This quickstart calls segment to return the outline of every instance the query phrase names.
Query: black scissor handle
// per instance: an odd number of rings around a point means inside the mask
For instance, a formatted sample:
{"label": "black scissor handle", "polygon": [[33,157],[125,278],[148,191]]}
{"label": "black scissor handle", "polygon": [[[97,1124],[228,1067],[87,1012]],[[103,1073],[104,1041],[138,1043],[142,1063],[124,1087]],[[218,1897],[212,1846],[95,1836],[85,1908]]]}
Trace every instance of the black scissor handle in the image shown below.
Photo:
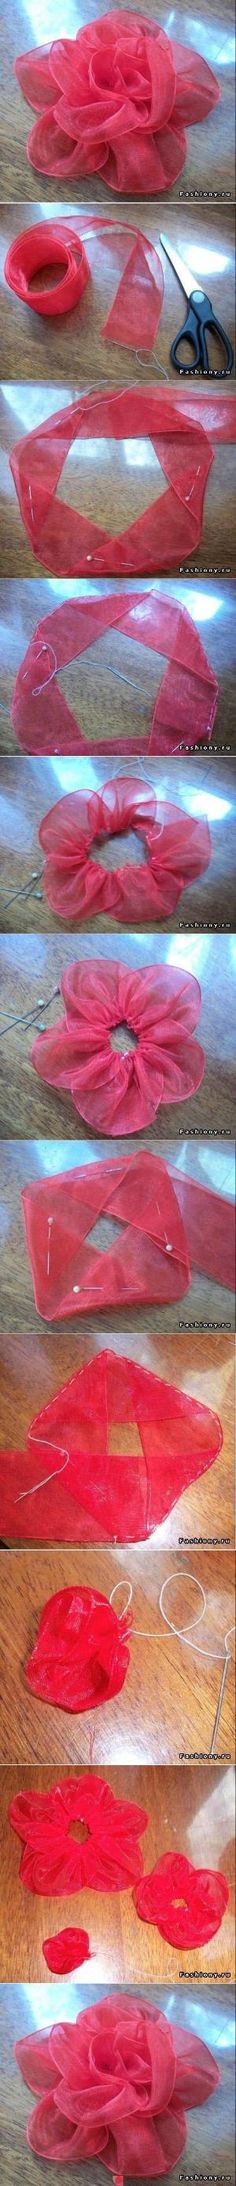
{"label": "black scissor handle", "polygon": [[[185,320],[171,348],[170,354],[171,360],[177,370],[185,375],[192,372],[198,365],[207,373],[211,373],[209,362],[206,338],[206,330],[211,328],[219,337],[224,349],[226,362],[217,376],[221,377],[232,371],[233,363],[233,349],[226,333],[221,323],[214,314],[210,300],[200,290],[192,291],[190,299],[190,308]],[[194,355],[193,361],[188,363],[182,361],[179,354],[181,342],[188,339],[193,349]]]}

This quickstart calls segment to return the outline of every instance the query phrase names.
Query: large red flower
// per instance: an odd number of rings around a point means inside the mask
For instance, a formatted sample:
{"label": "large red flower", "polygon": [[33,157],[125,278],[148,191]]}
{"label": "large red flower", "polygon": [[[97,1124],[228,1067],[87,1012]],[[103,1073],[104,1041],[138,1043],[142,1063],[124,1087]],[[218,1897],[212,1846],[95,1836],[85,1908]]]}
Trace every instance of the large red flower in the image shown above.
{"label": "large red flower", "polygon": [[[197,820],[181,808],[158,799],[150,782],[120,775],[89,795],[84,791],[76,791],[62,798],[45,816],[39,828],[39,842],[46,855],[43,883],[44,892],[51,907],[66,922],[87,917],[89,913],[110,914],[127,925],[140,919],[168,917],[175,908],[182,889],[206,869],[211,855],[210,833],[206,820]],[[127,862],[108,872],[101,863],[101,849],[109,838],[126,835],[132,829],[144,847],[145,863]],[[92,854],[97,844],[97,858]]]}
{"label": "large red flower", "polygon": [[157,1926],[161,1935],[176,1948],[186,1951],[208,1942],[220,1928],[229,1897],[229,1887],[224,1875],[206,1868],[196,1869],[186,1857],[179,1853],[168,1852],[162,1856],[151,1874],[143,1878],[134,1891],[134,1901],[140,1918]]}
{"label": "large red flower", "polygon": [[[198,1020],[201,1003],[201,990],[195,978],[167,963],[140,971],[130,970],[121,963],[95,959],[73,964],[63,974],[60,985],[65,1005],[65,1021],[37,1036],[32,1048],[32,1064],[45,1083],[70,1091],[75,1107],[93,1130],[120,1136],[152,1125],[160,1105],[187,1099],[199,1088],[204,1070],[204,1052],[199,1043],[192,1044],[191,1036]],[[111,1031],[124,1022],[137,1043],[134,1050],[114,1052],[111,1043]]]}
{"label": "large red flower", "polygon": [[42,1700],[78,1713],[100,1705],[115,1696],[122,1689],[130,1658],[127,1642],[132,1626],[132,1612],[119,1618],[109,1600],[94,1588],[74,1586],[62,1589],[48,1600],[40,1618],[38,1633],[33,1651],[25,1666],[25,1674],[32,1691]]}
{"label": "large red flower", "polygon": [[16,63],[16,73],[26,99],[41,117],[30,134],[27,146],[28,157],[34,167],[51,175],[76,177],[97,173],[105,184],[114,191],[138,196],[161,193],[172,186],[182,171],[187,149],[185,126],[204,120],[219,99],[219,87],[215,77],[202,57],[193,50],[171,40],[155,21],[149,22],[145,16],[117,9],[80,29],[75,39],[64,38],[19,58]]}
{"label": "large red flower", "polygon": [[[118,1800],[103,1779],[95,1774],[85,1772],[79,1777],[63,1778],[48,1792],[39,1794],[34,1791],[18,1793],[11,1803],[9,1810],[10,1823],[24,1844],[20,1868],[21,1881],[35,1894],[50,1896],[70,1895],[84,1888],[100,1891],[119,1891],[127,1888],[142,1875],[143,1859],[138,1840],[147,1826],[148,1816],[145,1810],[126,1800]],[[79,1821],[87,1827],[87,1838],[79,1843],[70,1833],[72,1826]]]}
{"label": "large red flower", "polygon": [[34,2154],[59,2162],[76,2162],[97,2157],[112,2175],[115,2186],[123,2186],[127,2177],[156,2180],[173,2169],[186,2146],[187,2130],[185,2110],[205,2102],[219,2084],[220,2074],[212,2054],[203,2042],[178,2026],[170,2025],[164,2014],[138,1997],[120,1992],[101,1999],[78,2017],[75,2024],[60,2024],[16,2042],[16,2057],[26,2084],[41,2098],[28,2122],[27,2137]]}

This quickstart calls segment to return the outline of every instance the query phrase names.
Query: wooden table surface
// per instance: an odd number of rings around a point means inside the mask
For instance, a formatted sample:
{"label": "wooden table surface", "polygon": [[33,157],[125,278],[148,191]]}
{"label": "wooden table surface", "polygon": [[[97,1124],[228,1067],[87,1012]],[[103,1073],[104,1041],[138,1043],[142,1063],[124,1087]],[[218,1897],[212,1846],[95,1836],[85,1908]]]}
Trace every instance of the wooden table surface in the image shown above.
{"label": "wooden table surface", "polygon": [[[175,910],[168,917],[145,920],[144,937],[155,928],[168,933],[225,925],[234,931],[236,906],[235,873],[236,790],[234,765],[230,756],[221,759],[208,756],[160,758],[155,760],[107,760],[69,759],[57,763],[51,759],[35,759],[22,756],[0,758],[0,925],[3,933],[62,933],[67,921],[51,910],[43,889],[43,855],[38,839],[38,830],[43,817],[61,798],[82,790],[88,799],[95,790],[102,793],[108,778],[117,779],[125,771],[126,778],[150,783],[156,797],[173,804],[194,817],[208,820],[211,842],[211,858],[206,872],[182,890]],[[140,838],[129,830],[125,835],[102,840],[96,853],[105,870],[132,862],[144,862],[145,856]],[[116,953],[116,934],[124,931],[124,922],[110,913],[96,913],[93,904],[85,918],[81,918],[82,932],[94,929],[95,933],[114,930],[114,949]],[[28,896],[20,891],[31,887],[32,873],[38,875]],[[79,918],[67,922],[72,937]]]}
{"label": "wooden table surface", "polygon": [[[221,94],[220,103],[202,124],[187,130],[187,152],[183,171],[168,196],[178,200],[181,193],[211,194],[212,184],[220,199],[234,196],[234,89],[233,66],[233,12],[228,0],[224,8],[223,19],[219,0],[200,0],[196,22],[194,0],[189,0],[189,6],[177,5],[170,12],[167,0],[162,0],[158,12],[158,21],[171,37],[198,50],[216,74]],[[72,39],[88,20],[88,0],[70,0],[65,11],[65,0],[49,0],[46,16],[39,16],[38,6],[27,19],[21,0],[13,0],[11,15],[4,5],[2,20],[2,89],[1,114],[2,157],[0,183],[2,199],[36,199],[39,194],[39,175],[27,162],[26,141],[35,117],[25,102],[13,73],[14,60],[19,55],[37,45],[44,36],[50,42],[62,34]],[[78,182],[80,200],[87,201],[94,197],[100,204],[104,194],[104,182],[92,175]],[[106,0],[105,10],[100,0],[90,0],[89,19],[95,21],[101,14],[112,11],[112,0]],[[44,175],[45,199],[52,201],[55,196],[55,180]],[[156,0],[147,0],[145,13],[150,20],[156,16]],[[68,197],[68,177],[59,184],[60,202]],[[110,206],[114,202],[113,193],[107,189],[106,200]],[[132,15],[133,0],[127,0]]]}
{"label": "wooden table surface", "polygon": [[[189,1768],[184,1775],[179,1767],[166,1769],[134,1767],[106,1768],[106,1781],[117,1799],[138,1804],[148,1815],[148,1826],[140,1842],[142,1848],[144,1872],[149,1875],[159,1858],[168,1852],[181,1852],[198,1868],[210,1861],[211,1868],[225,1876],[230,1888],[230,1899],[220,1928],[210,1943],[185,1951],[176,1948],[161,1937],[158,1928],[140,1919],[133,1901],[132,1887],[116,1893],[87,1889],[64,1897],[33,1896],[20,1879],[20,1866],[23,1847],[8,1820],[9,1805],[18,1794],[47,1794],[58,1780],[58,1771],[50,1767],[34,1768],[25,1766],[1,1769],[0,1844],[1,1848],[0,1923],[0,1980],[35,1982],[53,1981],[43,1957],[43,1940],[63,1927],[82,1923],[89,1935],[92,1959],[81,1968],[80,1978],[87,1991],[95,1978],[100,1982],[158,1981],[178,1983],[193,1973],[199,1978],[203,1968],[207,1980],[234,1979],[234,1773],[232,1768],[215,1768],[213,1794],[211,1768]],[[85,1837],[84,1828],[77,1823],[69,1835]]]}
{"label": "wooden table surface", "polygon": [[[50,206],[42,202],[0,205],[0,288],[2,321],[1,366],[3,379],[53,380],[55,376],[66,378],[69,358],[71,374],[76,377],[78,369],[86,381],[101,379],[114,385],[126,384],[154,377],[179,383],[170,355],[171,345],[186,315],[187,305],[173,269],[160,243],[160,229],[165,226],[165,206],[161,215],[150,200],[137,205],[120,200],[118,205],[107,199],[101,204],[91,201],[86,216],[84,205],[69,201],[63,215],[79,235],[80,218],[88,221],[85,248],[91,276],[83,295],[74,309],[57,318],[44,317],[21,303],[4,278],[4,260],[10,245],[21,233],[48,217],[52,220],[62,219],[63,209],[57,195]],[[200,282],[210,294],[213,308],[234,346],[235,313],[234,248],[234,209],[229,205],[168,204],[167,238],[193,273],[193,286]],[[164,275],[164,295],[159,325],[149,357],[145,351],[145,374],[139,345],[140,301],[137,289],[137,349],[100,337],[116,292],[127,255],[119,232],[121,223],[128,231],[130,223],[146,235],[157,251]],[[114,220],[114,237],[91,235],[90,222],[94,218]],[[218,342],[209,335],[209,364],[219,372],[226,361]],[[35,285],[37,290],[52,283],[54,271],[38,276]],[[182,362],[188,353],[182,348]],[[55,279],[57,253],[55,246]]]}
{"label": "wooden table surface", "polygon": [[[2,1142],[1,1157],[0,1234],[1,1254],[1,1280],[0,1319],[2,1331],[45,1329],[45,1323],[35,1309],[29,1260],[25,1245],[20,1196],[24,1185],[47,1174],[68,1170],[91,1159],[101,1159],[101,1141],[58,1141],[53,1144],[48,1140]],[[235,1326],[235,1299],[233,1294],[222,1285],[195,1272],[189,1289],[183,1298],[168,1306],[143,1305],[101,1310],[99,1314],[99,1338],[108,1326],[123,1333],[126,1328],[136,1333],[137,1326],[144,1330],[168,1330],[204,1325],[229,1329]],[[165,1141],[165,1159],[185,1169],[186,1174],[202,1184],[231,1199],[234,1193],[234,1150],[230,1141],[209,1142],[202,1139],[180,1142],[174,1139]],[[98,1335],[98,1314],[83,1314],[83,1332]],[[103,1159],[111,1158],[111,1141],[106,1139],[102,1144]],[[131,1138],[129,1142],[129,1153],[137,1151],[137,1141]],[[144,1146],[149,1149],[150,1141],[147,1135]],[[114,1157],[117,1151],[116,1142],[112,1142]],[[153,1141],[154,1154],[157,1149]]]}
{"label": "wooden table surface", "polygon": [[[217,1991],[215,1983],[207,1987],[207,1993],[201,1984],[196,1998],[195,1982],[185,1988],[139,1985],[140,1997],[165,2012],[173,2025],[179,2025],[201,2037],[210,2048],[220,2068],[220,2083],[207,2103],[187,2113],[187,2141],[183,2160],[188,2169],[182,2175],[205,2176],[233,2178],[234,2124],[234,2059],[233,1998],[228,1984]],[[14,2057],[14,2046],[17,2039],[48,2023],[48,1985],[14,1986],[2,1986],[0,2002],[3,2061],[2,2088],[2,2143],[5,2186],[35,2186],[35,2178],[43,2186],[45,2179],[45,2161],[35,2158],[26,2143],[26,2121],[35,2108],[35,2099],[27,2090]],[[74,2019],[86,2006],[83,1986],[65,1980],[53,1984],[51,1989],[52,2021]],[[78,2164],[81,2186],[107,2186],[107,2173],[101,2159]],[[171,2186],[178,2186],[179,2176],[179,2161],[166,2177]],[[46,2178],[49,2186],[54,2186],[55,2163],[47,2163]],[[91,1985],[90,2002],[95,2004],[106,1991]],[[71,2186],[71,2165],[63,2165],[63,2186]],[[139,2186],[137,2175],[133,2179],[133,2186]]]}
{"label": "wooden table surface", "polygon": [[[60,685],[81,726],[82,733],[96,758],[96,740],[107,742],[113,734],[115,752],[117,739],[123,738],[124,758],[128,735],[148,739],[155,700],[163,675],[163,659],[111,630],[80,659],[61,672]],[[235,708],[235,585],[225,578],[220,582],[211,577],[211,583],[170,580],[153,580],[153,593],[176,600],[190,613],[203,641],[209,661],[219,681],[219,698],[208,762],[212,768],[215,749],[221,753],[236,749]],[[87,597],[92,589],[82,580],[61,583],[55,580],[19,581],[9,578],[0,584],[0,752],[18,753],[17,737],[8,717],[16,675],[39,621],[63,600]],[[135,590],[133,583],[105,581],[96,583],[96,597]],[[64,788],[64,759],[54,773],[55,795]],[[108,752],[105,762],[107,777],[112,769],[113,762]],[[139,768],[140,762],[138,758],[133,760],[134,771]],[[186,753],[186,767],[190,765],[190,754]],[[149,583],[144,581],[144,589],[150,590]]]}
{"label": "wooden table surface", "polygon": [[[148,434],[118,441],[112,438],[112,417],[109,434],[105,434],[106,458],[104,462],[104,440],[79,438],[74,441],[64,465],[57,493],[57,503],[78,511],[84,519],[91,519],[109,533],[109,540],[125,530],[167,491],[165,475]],[[18,441],[60,410],[67,409],[86,391],[78,384],[46,383],[12,382],[2,384],[0,396],[0,504],[1,529],[0,572],[2,576],[42,575],[42,560],[33,554],[21,515],[9,458]],[[214,442],[214,456],[205,491],[201,536],[190,563],[187,553],[186,562],[192,572],[236,575],[236,448],[229,438],[228,442]],[[227,387],[229,417],[235,389],[229,383]],[[217,389],[217,402],[226,401],[223,383]],[[91,573],[85,549],[84,575]],[[132,560],[127,559],[127,573],[132,572]],[[144,554],[144,575],[146,575],[146,560]],[[182,573],[177,561],[176,573]]]}
{"label": "wooden table surface", "polygon": [[[54,1398],[61,1386],[103,1349],[114,1350],[117,1360],[123,1356],[173,1385],[195,1400],[217,1411],[223,1430],[223,1446],[212,1467],[180,1497],[169,1515],[146,1543],[146,1555],[150,1554],[150,1546],[177,1548],[180,1541],[226,1544],[232,1548],[234,1540],[234,1336],[221,1333],[195,1332],[192,1339],[184,1331],[176,1336],[148,1337],[143,1334],[123,1337],[106,1332],[101,1341],[98,1334],[93,1339],[55,1329],[51,1334],[40,1332],[34,1336],[2,1336],[0,1340],[0,1449],[24,1449],[30,1424],[37,1412]],[[75,1541],[87,1540],[92,1528],[78,1504],[74,1504]],[[53,1515],[51,1539],[61,1538],[56,1519],[55,1494],[53,1490]],[[116,1427],[116,1448],[122,1452],[124,1445],[124,1429]],[[37,1512],[37,1497],[33,1496],[32,1510],[39,1528],[35,1537],[40,1541],[40,1522]],[[25,1503],[21,1503],[22,1543],[25,1538]],[[125,1431],[127,1448],[129,1444],[129,1422]],[[132,1448],[139,1446],[138,1430],[135,1446],[132,1429]]]}
{"label": "wooden table surface", "polygon": [[[199,1090],[186,1100],[161,1103],[149,1132],[150,1143],[164,1138],[173,1130],[176,1135],[198,1131],[233,1135],[235,1112],[234,1016],[235,940],[222,934],[172,937],[119,934],[119,947],[108,934],[100,936],[73,934],[73,943],[69,934],[51,936],[14,935],[0,937],[1,1020],[0,1061],[0,1137],[4,1138],[7,1113],[9,1135],[15,1138],[57,1137],[59,1132],[67,1138],[93,1140],[94,1129],[77,1110],[70,1093],[63,1093],[42,1081],[31,1063],[32,1044],[42,1022],[48,1030],[61,1021],[65,1026],[65,1011],[62,996],[55,993],[63,973],[72,962],[102,965],[117,963],[138,973],[151,967],[170,965],[200,980],[201,1006],[196,1033],[205,1054],[204,1074]],[[124,1051],[127,1046],[127,1028],[124,1022],[111,1037],[111,1046]],[[118,1149],[129,1151],[130,1134],[121,1139],[117,1131]],[[35,1014],[35,1022],[13,1024],[13,1019]],[[145,1144],[145,1129],[135,1132],[135,1145]],[[44,997],[45,1009],[40,1011],[37,1004]],[[101,1130],[101,1154],[103,1150],[103,1134]]]}
{"label": "wooden table surface", "polygon": [[[208,1762],[225,1656],[225,1633],[232,1627],[234,1616],[234,1555],[229,1551],[195,1551],[194,1577],[179,1554],[139,1549],[49,1549],[4,1551],[1,1562],[2,1575],[0,1629],[2,1665],[0,1716],[0,1763],[27,1762],[60,1763],[133,1763],[186,1764],[188,1760]],[[109,1600],[114,1586],[122,1582],[121,1591],[115,1600],[116,1613],[123,1614],[131,1582],[133,1627],[129,1644],[130,1662],[123,1686],[117,1698],[83,1714],[74,1714],[37,1699],[26,1682],[25,1666],[35,1643],[40,1614],[48,1599],[61,1588],[84,1585],[97,1588]],[[233,1663],[230,1659],[216,1744],[216,1761],[232,1761],[234,1754],[234,1686]],[[159,1608],[160,1594],[165,1578],[172,1575],[174,1583],[164,1600],[176,1625],[191,1625],[190,1644],[169,1632]],[[193,1617],[198,1619],[201,1601],[196,1580],[203,1586],[206,1596],[205,1621],[192,1630]],[[193,1638],[201,1652],[192,1649]],[[211,1764],[214,1779],[215,1759]]]}

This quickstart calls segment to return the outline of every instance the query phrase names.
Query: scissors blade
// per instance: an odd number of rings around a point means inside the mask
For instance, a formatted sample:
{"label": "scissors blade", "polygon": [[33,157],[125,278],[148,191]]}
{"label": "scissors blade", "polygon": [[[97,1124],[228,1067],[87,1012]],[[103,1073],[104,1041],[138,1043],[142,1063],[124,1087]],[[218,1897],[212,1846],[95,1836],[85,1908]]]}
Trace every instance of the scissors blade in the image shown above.
{"label": "scissors blade", "polygon": [[168,240],[163,233],[160,233],[160,241],[176,273],[178,279],[187,297],[190,297],[194,287],[194,276],[186,266],[176,251],[169,245]]}

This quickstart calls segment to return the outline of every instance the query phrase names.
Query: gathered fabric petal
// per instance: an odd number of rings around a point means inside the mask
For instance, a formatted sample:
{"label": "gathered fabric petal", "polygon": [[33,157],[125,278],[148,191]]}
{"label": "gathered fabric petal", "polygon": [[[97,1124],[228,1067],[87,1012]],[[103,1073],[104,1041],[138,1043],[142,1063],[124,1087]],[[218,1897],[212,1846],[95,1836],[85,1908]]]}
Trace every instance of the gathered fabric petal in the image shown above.
{"label": "gathered fabric petal", "polygon": [[99,1706],[114,1697],[122,1688],[129,1665],[130,1655],[127,1643],[132,1629],[132,1612],[118,1619],[112,1604],[94,1587],[64,1587],[47,1601],[41,1616],[34,1649],[25,1666],[26,1680],[32,1691],[42,1700],[77,1713]]}
{"label": "gathered fabric petal", "polygon": [[[109,914],[126,924],[141,919],[168,917],[175,908],[182,889],[205,871],[211,857],[211,841],[207,820],[195,819],[183,809],[158,798],[150,782],[123,775],[106,782],[102,790],[72,792],[58,801],[44,817],[38,831],[40,845],[46,856],[43,878],[43,889],[50,907],[65,921],[85,918],[90,914]],[[107,872],[100,863],[99,850],[115,836],[124,835],[132,829],[144,848],[145,864],[127,863]],[[96,860],[90,855],[97,843],[99,853]]]}
{"label": "gathered fabric petal", "polygon": [[[147,589],[143,592],[104,597],[65,601],[39,622],[16,677],[10,717],[21,749],[37,754],[66,755],[87,752],[88,744],[57,680],[61,670],[72,662],[75,656],[79,659],[109,628],[168,659],[156,699],[150,729],[145,733],[126,730],[126,752],[166,752],[186,748],[203,738],[210,742],[218,699],[218,684],[213,670],[209,665],[201,639],[188,612],[178,602]],[[90,747],[98,753],[123,751],[122,738],[94,739],[90,729]]]}
{"label": "gathered fabric petal", "polygon": [[[105,239],[106,251],[113,250],[121,265],[121,278],[110,310],[100,331],[102,338],[126,346],[147,350],[152,349],[159,324],[164,292],[164,279],[162,266],[155,245],[137,228],[105,217],[87,214],[78,218],[42,221],[22,232],[9,246],[4,265],[4,274],[7,284],[27,306],[43,317],[57,317],[78,305],[90,278],[90,267],[83,240],[84,235],[102,245]],[[37,289],[36,276],[56,264],[61,266],[61,278]]]}
{"label": "gathered fabric petal", "polygon": [[79,29],[76,38],[61,38],[16,60],[15,71],[25,97],[41,116],[28,137],[27,154],[32,165],[48,175],[74,177],[97,174],[106,186],[116,192],[142,196],[161,193],[172,186],[182,172],[187,150],[185,127],[205,119],[218,102],[220,94],[217,79],[201,55],[171,39],[155,21],[149,22],[145,15],[116,9]]}
{"label": "gathered fabric petal", "polygon": [[[191,1283],[191,1267],[196,1267],[208,1277],[234,1291],[235,1283],[235,1203],[202,1186],[155,1155],[142,1149],[137,1155],[110,1158],[47,1176],[24,1187],[21,1200],[36,1308],[43,1318],[52,1321],[109,1306],[147,1302],[164,1303],[183,1296]],[[117,1238],[104,1251],[92,1239],[93,1230],[104,1216],[117,1224]]]}
{"label": "gathered fabric petal", "polygon": [[[206,486],[214,457],[214,442],[236,440],[236,397],[188,394],[148,385],[141,389],[136,386],[115,391],[94,388],[43,421],[16,444],[9,458],[22,518],[32,551],[52,574],[64,577],[138,574],[156,575],[178,569],[183,560],[192,555],[201,540]],[[75,442],[105,438],[119,443],[130,438],[138,442],[140,436],[148,439],[168,481],[168,490],[121,531],[112,536],[107,530],[56,496],[64,465]]]}
{"label": "gathered fabric petal", "polygon": [[[60,987],[65,1006],[65,1019],[36,1037],[30,1054],[33,1067],[44,1082],[63,1091],[70,1091],[76,1110],[94,1130],[115,1136],[127,1135],[152,1125],[160,1105],[187,1099],[198,1089],[204,1073],[205,1055],[199,1043],[190,1044],[201,1008],[201,988],[193,976],[166,963],[138,971],[130,969],[122,963],[95,959],[72,963],[61,976]],[[123,1023],[136,1041],[136,1046],[122,1053],[112,1048],[112,1031]]]}
{"label": "gathered fabric petal", "polygon": [[105,1350],[90,1359],[35,1417],[28,1431],[26,1452],[4,1451],[0,1455],[1,1530],[3,1539],[60,1540],[134,1542],[148,1538],[169,1514],[179,1496],[214,1463],[222,1446],[222,1425],[217,1415],[207,1406],[143,1368],[130,1358]]}
{"label": "gathered fabric petal", "polygon": [[166,2015],[140,1997],[121,1990],[109,1994],[78,2015],[75,2024],[54,2025],[42,2034],[34,2033],[16,2042],[15,2051],[17,2062],[28,2087],[42,2098],[29,2120],[27,2131],[29,2145],[37,2155],[59,2162],[77,2162],[97,2156],[112,2177],[114,2186],[126,2186],[127,2178],[158,2179],[174,2168],[186,2144],[187,2132],[186,2110],[204,2102],[213,2094],[220,2081],[219,2069],[211,2052],[199,2038],[169,2022]]}
{"label": "gathered fabric petal", "polygon": [[57,1934],[44,1940],[42,1948],[44,1957],[50,1971],[60,1975],[71,1972],[91,1958],[88,1933],[84,1930],[70,1927],[62,1930]]}
{"label": "gathered fabric petal", "polygon": [[144,1877],[133,1892],[135,1906],[140,1918],[157,1926],[160,1933],[173,1947],[182,1951],[198,1948],[199,1944],[205,1944],[219,1931],[229,1898],[229,1887],[225,1876],[215,1870],[195,1868],[187,1857],[177,1852],[169,1852],[160,1858],[151,1874]]}
{"label": "gathered fabric petal", "polygon": [[[123,1891],[143,1874],[143,1857],[139,1839],[147,1827],[148,1817],[146,1811],[133,1802],[117,1799],[101,1775],[84,1772],[81,1776],[60,1779],[47,1793],[25,1792],[17,1794],[9,1807],[9,1819],[12,1827],[23,1841],[24,1848],[20,1868],[20,1878],[25,1887],[34,1894],[51,1897],[72,1894],[84,1888],[105,1892]],[[71,1836],[72,1823],[83,1823],[87,1831],[87,1838],[80,1842]],[[65,1595],[61,1599],[63,1613],[65,1609]]]}

